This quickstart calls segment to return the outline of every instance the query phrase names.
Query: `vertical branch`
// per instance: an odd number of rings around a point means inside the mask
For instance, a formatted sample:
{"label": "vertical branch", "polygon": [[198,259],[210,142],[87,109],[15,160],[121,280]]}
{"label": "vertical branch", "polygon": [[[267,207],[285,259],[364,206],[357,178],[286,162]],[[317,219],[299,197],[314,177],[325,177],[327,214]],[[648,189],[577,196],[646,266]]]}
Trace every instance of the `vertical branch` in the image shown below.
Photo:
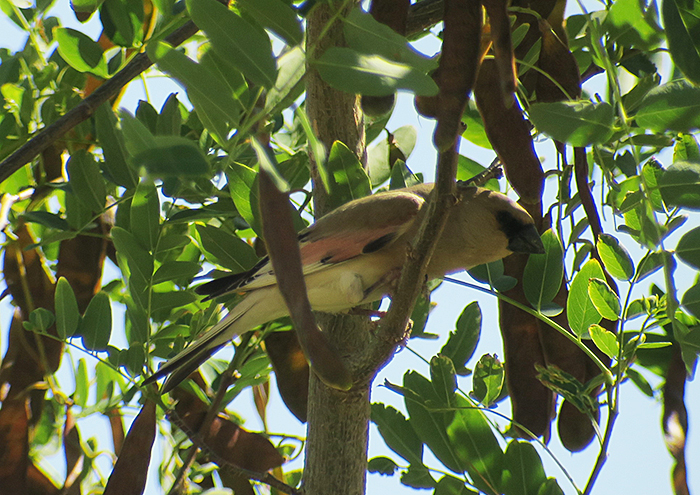
{"label": "vertical branch", "polygon": [[[304,490],[307,495],[334,493],[359,495],[364,493],[367,461],[367,445],[369,418],[369,380],[356,381],[348,392],[329,388],[311,372],[309,383],[308,427],[304,476]],[[312,67],[308,65],[306,84],[306,109],[313,131],[328,150],[335,140],[343,142],[364,162],[364,126],[356,95],[341,92],[328,86]],[[353,358],[367,351],[370,335],[366,319],[320,315],[318,321],[331,342],[342,354],[353,375]],[[328,47],[344,45],[342,24],[338,21],[328,26],[340,6],[341,2],[319,2],[307,18],[307,52],[319,57]],[[316,217],[321,216],[329,210],[329,199],[320,179],[317,165],[312,156],[311,167]],[[346,1],[343,5],[345,15],[355,3]]]}

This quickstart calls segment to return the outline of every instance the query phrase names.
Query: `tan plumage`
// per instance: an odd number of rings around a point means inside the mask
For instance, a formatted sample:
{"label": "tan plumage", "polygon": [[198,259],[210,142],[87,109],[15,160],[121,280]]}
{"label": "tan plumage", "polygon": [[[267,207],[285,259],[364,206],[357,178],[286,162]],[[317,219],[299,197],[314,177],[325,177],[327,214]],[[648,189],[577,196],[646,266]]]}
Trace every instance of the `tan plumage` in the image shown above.
{"label": "tan plumage", "polygon": [[[334,313],[343,312],[361,304],[377,300],[390,294],[397,275],[405,261],[408,248],[418,231],[433,184],[422,184],[413,187],[381,193],[350,202],[323,217],[299,234],[299,244],[309,300],[314,310]],[[500,259],[514,252],[542,253],[543,247],[532,219],[526,211],[506,196],[483,188],[459,186],[460,199],[450,211],[446,226],[437,244],[427,271],[430,279]],[[163,375],[171,374],[163,387],[164,392],[174,388],[214,352],[235,336],[264,323],[288,314],[269,261],[266,257],[248,272],[222,277],[197,288],[197,292],[212,298],[232,292],[244,292],[248,295],[218,323],[147,379],[150,383]]]}

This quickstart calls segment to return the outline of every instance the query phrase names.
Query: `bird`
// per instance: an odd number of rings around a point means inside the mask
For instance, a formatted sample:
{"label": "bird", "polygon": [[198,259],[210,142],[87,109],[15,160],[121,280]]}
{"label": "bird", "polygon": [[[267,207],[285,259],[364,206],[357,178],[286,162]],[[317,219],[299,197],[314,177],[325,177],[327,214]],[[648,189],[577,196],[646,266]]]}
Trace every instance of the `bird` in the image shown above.
{"label": "bird", "polygon": [[[331,313],[343,313],[363,304],[390,297],[413,241],[417,236],[434,183],[423,183],[409,187],[382,192],[348,202],[322,217],[297,235],[309,301],[313,310]],[[431,280],[482,264],[496,261],[514,253],[544,253],[544,248],[532,217],[514,200],[499,192],[458,182],[456,204],[450,209],[447,221],[427,268],[427,279]],[[281,293],[269,258],[264,256],[251,270],[220,277],[196,287],[195,293],[206,296],[203,301],[235,293],[244,293],[245,297],[223,318],[144,381],[144,386],[168,375],[160,393],[171,391],[214,353],[234,337],[270,321],[288,315],[288,310]]]}

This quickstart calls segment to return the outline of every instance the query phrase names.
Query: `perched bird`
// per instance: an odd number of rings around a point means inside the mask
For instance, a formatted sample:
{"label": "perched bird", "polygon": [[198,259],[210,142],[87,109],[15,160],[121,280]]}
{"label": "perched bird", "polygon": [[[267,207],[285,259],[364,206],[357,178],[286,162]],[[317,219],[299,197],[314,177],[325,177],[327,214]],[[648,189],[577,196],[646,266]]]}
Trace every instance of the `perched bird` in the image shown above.
{"label": "perched bird", "polygon": [[[406,259],[407,249],[417,234],[433,184],[421,184],[412,187],[380,193],[349,202],[326,215],[299,233],[298,240],[309,301],[314,310],[333,313],[340,313],[362,304],[378,300],[391,293]],[[427,276],[431,279],[501,259],[514,252],[543,253],[544,249],[532,219],[526,211],[515,202],[501,193],[458,183],[458,203],[450,210],[447,222],[428,267]],[[270,260],[266,257],[249,271],[222,277],[197,287],[196,293],[207,296],[205,300],[232,293],[247,293],[246,297],[218,323],[164,365],[143,383],[150,383],[163,376],[170,375],[162,388],[163,394],[175,387],[215,352],[235,336],[267,322],[288,315],[288,310],[278,287]]]}

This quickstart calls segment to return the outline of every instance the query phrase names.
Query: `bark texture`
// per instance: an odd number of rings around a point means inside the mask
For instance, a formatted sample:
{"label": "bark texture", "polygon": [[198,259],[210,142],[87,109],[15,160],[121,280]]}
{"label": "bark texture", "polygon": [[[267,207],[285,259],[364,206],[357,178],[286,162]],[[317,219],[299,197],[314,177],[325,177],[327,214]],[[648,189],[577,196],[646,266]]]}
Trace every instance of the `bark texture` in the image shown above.
{"label": "bark texture", "polygon": [[[372,376],[358,376],[359,363],[369,350],[370,334],[366,318],[319,315],[318,322],[345,361],[356,380],[351,390],[345,392],[332,389],[323,384],[312,372],[309,383],[307,444],[303,486],[306,495],[335,494],[364,494],[366,477],[370,387]],[[334,141],[342,141],[364,162],[365,147],[363,122],[356,95],[340,92],[326,85],[310,65],[306,81],[306,110],[314,132],[329,151]],[[342,24],[336,20],[329,28],[329,24],[340,4],[318,4],[307,19],[307,52],[317,59],[329,46],[344,46]],[[313,156],[311,173],[314,184],[314,200],[316,217],[328,212],[328,199],[319,176]],[[348,9],[354,6],[354,2],[348,5]]]}

